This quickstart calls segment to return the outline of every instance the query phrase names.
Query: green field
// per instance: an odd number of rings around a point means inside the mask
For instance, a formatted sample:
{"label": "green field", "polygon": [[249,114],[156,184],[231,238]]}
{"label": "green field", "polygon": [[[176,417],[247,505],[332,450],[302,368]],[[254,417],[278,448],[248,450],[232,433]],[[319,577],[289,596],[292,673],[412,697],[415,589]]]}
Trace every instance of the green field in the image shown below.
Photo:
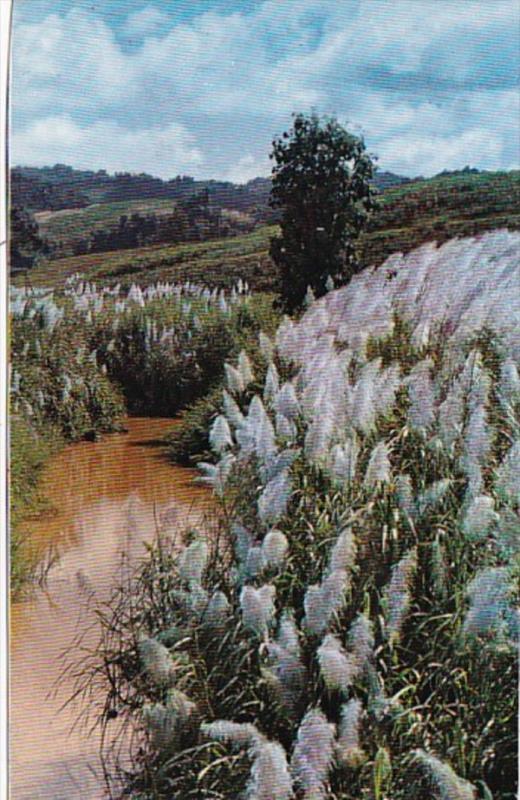
{"label": "green field", "polygon": [[137,213],[141,215],[154,214],[158,217],[169,214],[173,211],[175,204],[172,200],[156,198],[144,198],[140,200],[122,201],[116,202],[95,204],[82,208],[74,208],[55,211],[41,211],[34,214],[40,229],[41,235],[53,243],[60,244],[72,253],[74,246],[82,240],[89,239],[93,232],[99,230],[117,226],[121,216],[130,217]]}
{"label": "green field", "polygon": [[[506,173],[486,173],[440,177],[408,184],[388,190],[380,197],[380,205],[360,243],[360,260],[366,266],[380,263],[393,252],[409,250],[427,241],[443,242],[455,236],[468,236],[499,227],[520,229],[520,171]],[[143,284],[160,280],[178,281],[186,279],[229,287],[240,277],[256,290],[270,290],[275,289],[273,267],[268,255],[269,240],[276,232],[276,226],[261,226],[251,233],[235,237],[193,244],[160,245],[66,258],[42,263],[25,276],[16,276],[16,284],[29,280],[34,286],[61,285],[68,275],[79,272],[88,278],[110,284],[120,283],[125,286],[135,282]],[[51,212],[42,228],[43,233],[57,238],[59,230],[68,235],[84,236],[97,226],[102,227],[118,219],[121,214],[134,211],[163,213],[171,207],[170,201],[159,200],[143,202],[105,204],[74,211]]]}
{"label": "green field", "polygon": [[124,287],[134,282],[145,284],[161,280],[177,281],[189,280],[231,287],[240,277],[258,289],[269,289],[272,285],[272,266],[268,256],[269,239],[276,231],[275,226],[264,226],[249,234],[235,237],[200,243],[172,245],[157,245],[135,249],[85,255],[42,263],[24,276],[18,275],[14,282],[21,285],[27,280],[34,286],[61,286],[69,275],[79,272],[90,280],[102,281],[106,285],[119,283]]}

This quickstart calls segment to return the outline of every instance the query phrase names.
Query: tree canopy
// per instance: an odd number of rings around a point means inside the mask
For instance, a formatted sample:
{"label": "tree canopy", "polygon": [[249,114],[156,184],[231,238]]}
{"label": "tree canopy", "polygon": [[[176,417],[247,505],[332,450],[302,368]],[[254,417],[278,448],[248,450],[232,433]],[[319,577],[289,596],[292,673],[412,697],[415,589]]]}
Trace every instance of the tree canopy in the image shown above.
{"label": "tree canopy", "polygon": [[316,113],[295,115],[292,129],[274,140],[271,157],[275,162],[272,172],[271,207],[281,209],[281,235],[271,240],[270,254],[280,272],[281,294],[284,307],[290,313],[301,306],[309,285],[317,297],[324,294],[331,280],[337,285],[347,282],[357,269],[355,243],[367,220],[369,213],[375,206],[375,191],[370,183],[374,172],[373,162],[365,147],[363,139],[349,132],[332,117],[320,117]]}

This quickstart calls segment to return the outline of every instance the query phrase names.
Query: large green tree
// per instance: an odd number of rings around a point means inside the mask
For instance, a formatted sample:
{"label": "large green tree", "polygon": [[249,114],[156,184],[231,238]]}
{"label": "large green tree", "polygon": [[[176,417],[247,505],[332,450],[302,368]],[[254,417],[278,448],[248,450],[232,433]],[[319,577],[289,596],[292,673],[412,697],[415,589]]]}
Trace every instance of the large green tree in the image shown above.
{"label": "large green tree", "polygon": [[374,190],[370,182],[374,172],[374,165],[362,139],[347,131],[335,118],[313,115],[295,114],[292,129],[274,140],[271,157],[275,162],[272,172],[272,186],[270,205],[281,210],[281,235],[271,240],[270,253],[279,270],[283,306],[289,313],[301,307],[308,285],[318,297],[326,292],[330,277],[336,286],[346,282],[358,268],[355,243],[366,222],[370,212],[375,206]]}

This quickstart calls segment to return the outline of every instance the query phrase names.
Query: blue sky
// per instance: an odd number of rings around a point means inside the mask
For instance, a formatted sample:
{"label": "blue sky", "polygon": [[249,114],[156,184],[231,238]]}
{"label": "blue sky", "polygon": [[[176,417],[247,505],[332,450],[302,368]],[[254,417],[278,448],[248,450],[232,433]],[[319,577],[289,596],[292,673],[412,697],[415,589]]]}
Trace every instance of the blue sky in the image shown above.
{"label": "blue sky", "polygon": [[14,0],[13,35],[11,163],[41,165],[63,162],[79,168],[144,171],[166,178],[181,174],[244,181],[271,171],[268,156],[273,136],[290,127],[292,111],[315,111],[335,115],[355,132],[363,135],[370,151],[378,156],[380,168],[408,175],[427,175],[468,165],[486,169],[518,169],[520,146],[520,97],[518,83],[520,60],[520,4],[513,0],[188,0]]}

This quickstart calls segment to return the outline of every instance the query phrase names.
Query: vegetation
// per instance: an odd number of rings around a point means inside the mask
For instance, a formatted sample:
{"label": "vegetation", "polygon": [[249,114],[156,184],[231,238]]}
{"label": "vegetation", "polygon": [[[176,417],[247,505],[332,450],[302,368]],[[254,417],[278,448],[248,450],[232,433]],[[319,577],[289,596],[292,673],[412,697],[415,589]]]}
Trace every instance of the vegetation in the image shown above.
{"label": "vegetation", "polygon": [[[215,518],[170,545],[160,538],[99,613],[100,643],[74,666],[86,713],[97,717],[92,697],[104,698],[97,720],[106,734],[105,767],[112,796],[149,800],[174,797],[365,800],[443,798],[512,800],[516,796],[520,481],[520,386],[517,335],[518,236],[500,230],[475,241],[451,241],[354,276],[349,285],[313,303],[300,321],[278,319],[272,308],[273,295],[252,295],[240,272],[249,269],[255,284],[273,288],[273,266],[266,254],[273,227],[230,240],[60,260],[32,270],[30,287],[12,289],[11,431],[13,586],[19,589],[28,571],[22,526],[28,499],[37,504],[36,475],[55,443],[112,430],[126,407],[168,415],[187,410],[171,442],[171,453],[185,461],[200,457],[201,479],[213,488],[221,508]],[[360,244],[363,258],[384,255],[445,234],[518,224],[518,205],[505,203],[518,189],[519,174],[485,176],[468,173],[399,187],[382,197],[380,215]],[[465,214],[483,199],[482,216]],[[130,754],[117,748],[131,739]]]}
{"label": "vegetation", "polygon": [[149,200],[183,201],[208,192],[216,207],[240,210],[252,210],[261,205],[266,206],[270,183],[267,179],[254,179],[243,185],[237,185],[229,182],[212,180],[198,181],[191,177],[178,175],[167,182],[145,173],[135,174],[124,172],[111,175],[104,170],[77,170],[63,164],[57,164],[52,167],[37,168],[17,166],[11,170],[11,192],[13,203],[35,211],[50,210],[54,211],[70,208],[82,208],[91,204],[127,202]]}
{"label": "vegetation", "polygon": [[17,271],[23,269],[32,268],[37,258],[48,255],[50,251],[50,245],[40,237],[38,226],[33,216],[21,207],[13,206],[10,212],[10,230],[9,253],[10,264],[13,271]]}
{"label": "vegetation", "polygon": [[254,224],[251,218],[238,212],[224,212],[210,205],[207,193],[174,203],[163,200],[143,202],[119,202],[90,207],[80,212],[76,209],[51,213],[42,211],[37,215],[42,228],[54,243],[51,255],[53,259],[75,255],[132,249],[153,244],[199,241],[232,235],[252,228]]}
{"label": "vegetation", "polygon": [[128,289],[135,281],[144,286],[158,282],[179,282],[192,281],[203,283],[211,288],[217,287],[229,290],[241,279],[259,291],[273,291],[273,268],[267,253],[269,237],[275,229],[270,226],[245,235],[208,242],[170,246],[154,246],[107,254],[90,254],[85,256],[57,260],[35,269],[29,274],[15,280],[15,284],[36,287],[63,287],[68,277],[80,273],[89,281],[101,282],[105,285],[120,286]]}
{"label": "vegetation", "polygon": [[355,244],[374,206],[374,192],[369,180],[373,177],[373,165],[362,140],[346,131],[334,118],[321,120],[315,113],[309,116],[299,114],[294,117],[293,128],[274,141],[271,157],[276,161],[272,174],[271,206],[281,209],[280,235],[271,239],[270,254],[280,273],[282,303],[289,313],[301,308],[308,286],[317,297],[323,295],[331,285],[344,284],[359,267],[355,251]]}
{"label": "vegetation", "polygon": [[520,229],[520,171],[505,173],[474,173],[464,172],[444,175],[427,180],[416,181],[401,187],[393,188],[380,197],[378,210],[374,213],[369,221],[366,234],[362,236],[360,257],[363,264],[379,264],[394,251],[408,252],[426,241],[436,241],[440,244],[452,238],[470,236],[499,228]]}
{"label": "vegetation", "polygon": [[24,523],[31,516],[46,510],[46,501],[37,488],[42,468],[51,456],[60,447],[62,440],[58,432],[49,427],[44,431],[37,432],[27,419],[22,416],[12,414],[10,420],[10,507],[9,511],[10,533],[10,557],[9,570],[12,597],[17,598],[33,583],[37,575],[42,554],[34,553],[24,531]]}
{"label": "vegetation", "polygon": [[[367,230],[359,239],[359,260],[364,265],[379,264],[396,251],[407,252],[427,241],[441,242],[456,236],[469,236],[502,227],[520,229],[520,172],[450,175],[386,190],[378,199],[378,210],[373,213]],[[268,252],[270,239],[278,232],[274,226],[262,226],[249,233],[232,238],[192,244],[154,246],[103,254],[90,254],[74,258],[64,258],[36,266],[27,276],[15,278],[15,283],[22,285],[25,281],[34,286],[62,287],[67,277],[80,271],[86,279],[129,288],[134,280],[143,285],[160,281],[175,282],[189,280],[229,289],[241,278],[255,291],[279,292],[278,279]],[[148,213],[145,200],[138,204],[101,206],[76,212],[60,212],[45,222],[39,218],[42,234],[51,242],[61,241],[68,235],[76,240],[87,235],[88,226],[111,227],[123,214]],[[162,214],[168,209],[150,205],[150,213]]]}
{"label": "vegetation", "polygon": [[30,570],[23,558],[23,519],[35,509],[36,496],[33,490],[41,467],[57,443],[85,438],[96,439],[102,432],[117,429],[121,416],[127,411],[172,416],[222,383],[226,359],[235,358],[243,348],[254,342],[261,327],[272,332],[276,323],[271,296],[251,296],[242,282],[228,294],[193,284],[177,285],[160,284],[143,290],[135,285],[128,291],[106,287],[99,289],[74,275],[62,292],[12,290],[11,387],[12,557],[13,590],[18,591]]}
{"label": "vegetation", "polygon": [[[100,722],[108,733],[115,720],[134,729],[132,761],[119,762],[113,749],[105,753],[113,796],[230,798],[240,796],[281,800],[328,797],[338,800],[391,796],[397,800],[421,800],[425,797],[510,800],[516,797],[518,609],[519,441],[520,379],[509,349],[515,336],[513,308],[494,331],[484,325],[508,295],[507,281],[495,279],[515,270],[518,237],[494,233],[482,246],[452,242],[435,257],[430,252],[405,261],[395,281],[377,272],[357,278],[341,292],[345,313],[337,317],[338,293],[329,294],[296,324],[286,319],[273,339],[259,337],[263,382],[244,354],[226,369],[226,393],[208,434],[213,461],[198,465],[223,505],[219,520],[186,538],[183,551],[160,540],[101,616],[102,637],[89,666],[78,676],[78,691],[105,690]],[[489,309],[474,295],[475,269],[486,291],[486,281],[498,290]],[[425,324],[441,292],[445,301],[445,318]],[[457,284],[442,279],[456,264],[460,270]],[[424,263],[440,277],[438,283],[429,283]],[[415,296],[427,291],[428,303],[416,304]]]}

